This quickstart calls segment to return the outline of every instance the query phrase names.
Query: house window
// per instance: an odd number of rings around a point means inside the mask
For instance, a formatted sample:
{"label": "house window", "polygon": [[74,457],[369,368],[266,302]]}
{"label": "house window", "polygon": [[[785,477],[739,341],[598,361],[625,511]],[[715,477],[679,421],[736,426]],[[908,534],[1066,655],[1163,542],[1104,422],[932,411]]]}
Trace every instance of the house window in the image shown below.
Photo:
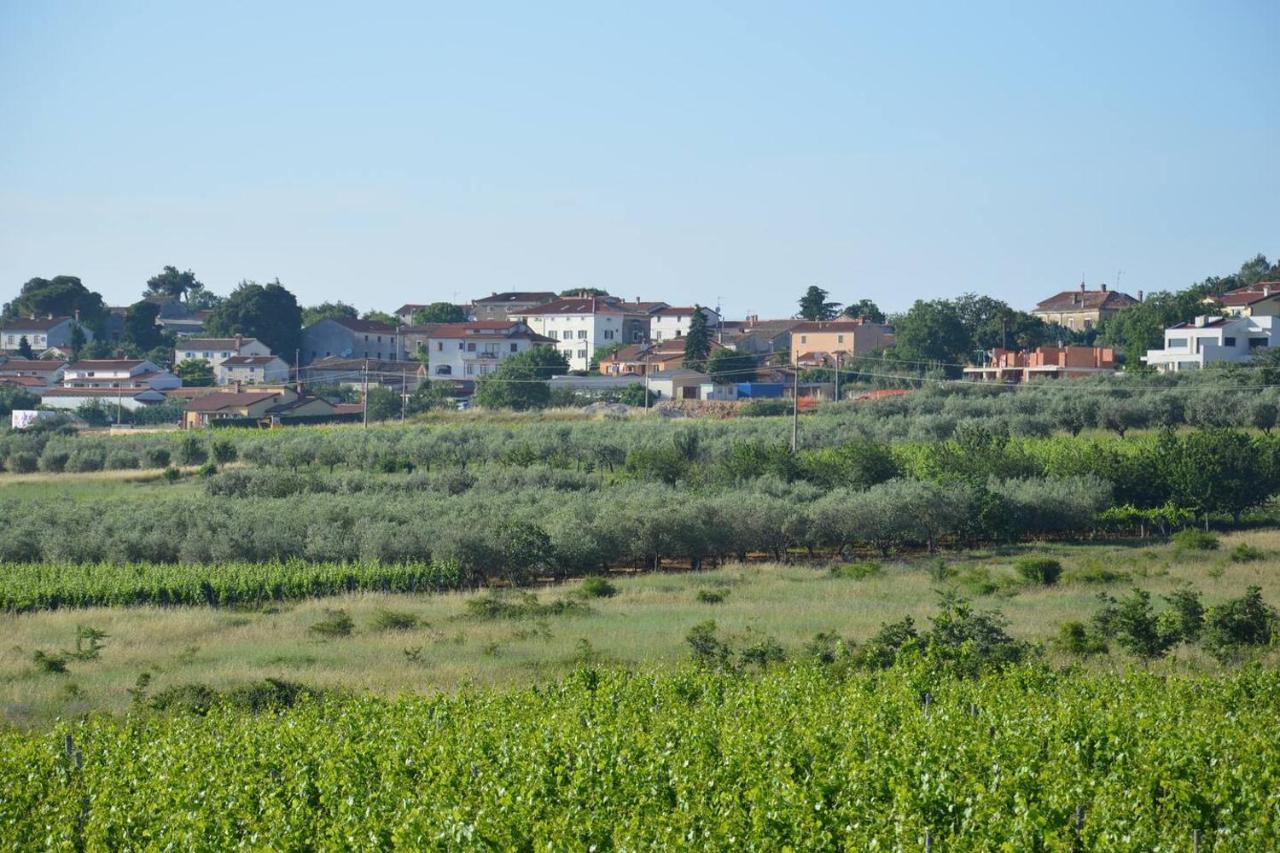
{"label": "house window", "polygon": [[476,344],[473,342],[467,342],[466,347],[467,352],[476,352]]}
{"label": "house window", "polygon": [[844,335],[838,335],[837,338],[837,342],[843,344],[844,342]]}
{"label": "house window", "polygon": [[367,342],[369,341],[369,337],[366,333],[364,336],[364,341]]}
{"label": "house window", "polygon": [[1223,338],[1223,347],[1229,347],[1234,348],[1236,345],[1236,338],[1233,336],[1228,336]]}
{"label": "house window", "polygon": [[802,335],[800,339],[801,344],[807,343],[807,336],[803,335]]}
{"label": "house window", "polygon": [[207,351],[202,353],[203,357],[203,358],[208,359],[211,357],[211,353]]}
{"label": "house window", "polygon": [[518,343],[512,343],[508,346],[510,346],[510,352],[514,353],[518,352]]}
{"label": "house window", "polygon": [[1187,344],[1187,339],[1181,337],[1177,338],[1171,337],[1166,340],[1166,348],[1170,349],[1179,348],[1185,348]]}
{"label": "house window", "polygon": [[379,343],[383,342],[382,341],[382,337],[383,336],[379,335],[376,337],[376,341]]}
{"label": "house window", "polygon": [[586,330],[579,330],[577,333],[577,339],[586,339],[588,336]]}
{"label": "house window", "polygon": [[443,350],[443,342],[441,341],[437,343],[437,352],[442,352]]}
{"label": "house window", "polygon": [[465,364],[465,375],[474,375],[474,364],[469,362]]}
{"label": "house window", "polygon": [[587,356],[587,350],[582,349],[577,352],[577,358],[586,360]]}
{"label": "house window", "polygon": [[1260,347],[1264,347],[1268,346],[1268,338],[1262,337],[1252,337],[1248,339],[1248,348],[1251,350]]}
{"label": "house window", "polygon": [[604,330],[604,340],[611,340],[614,338],[614,334],[613,330]]}

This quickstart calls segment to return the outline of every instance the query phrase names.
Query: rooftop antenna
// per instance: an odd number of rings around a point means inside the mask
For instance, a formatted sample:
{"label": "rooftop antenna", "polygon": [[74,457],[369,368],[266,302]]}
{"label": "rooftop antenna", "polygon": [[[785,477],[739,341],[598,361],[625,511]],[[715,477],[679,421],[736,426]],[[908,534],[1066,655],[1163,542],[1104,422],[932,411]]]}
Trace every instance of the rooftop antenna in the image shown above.
{"label": "rooftop antenna", "polygon": [[1115,285],[1115,289],[1118,293],[1120,291],[1121,279],[1122,273],[1123,275],[1123,270],[1118,270],[1116,276]]}

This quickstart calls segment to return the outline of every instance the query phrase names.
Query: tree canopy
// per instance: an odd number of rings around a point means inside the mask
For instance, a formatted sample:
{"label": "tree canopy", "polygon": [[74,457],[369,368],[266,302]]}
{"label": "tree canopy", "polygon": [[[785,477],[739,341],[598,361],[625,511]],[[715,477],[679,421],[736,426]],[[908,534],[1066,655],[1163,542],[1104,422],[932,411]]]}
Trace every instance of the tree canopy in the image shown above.
{"label": "tree canopy", "polygon": [[193,272],[189,269],[181,272],[175,267],[166,265],[160,273],[150,278],[146,284],[147,293],[156,296],[163,296],[178,300],[185,300],[192,291],[203,292],[204,286],[196,278]]}
{"label": "tree canopy", "polygon": [[35,354],[27,337],[24,335],[19,339],[18,352],[21,357],[27,359],[31,359],[35,358]]}
{"label": "tree canopy", "polygon": [[125,315],[122,335],[124,344],[137,353],[144,353],[163,345],[166,341],[162,330],[156,323],[160,308],[156,303],[143,299],[128,307]]}
{"label": "tree canopy", "polygon": [[705,370],[711,347],[711,335],[707,318],[699,305],[695,307],[685,339],[684,355],[682,366],[688,369],[701,371]]}
{"label": "tree canopy", "polygon": [[756,359],[748,353],[741,353],[728,348],[723,348],[715,351],[707,360],[706,371],[714,383],[735,383],[752,381],[752,373],[756,366]]}
{"label": "tree canopy", "polygon": [[840,308],[840,303],[828,301],[829,292],[815,285],[809,287],[799,301],[800,315],[803,319],[811,321],[823,321],[830,320],[836,317]]}
{"label": "tree canopy", "polygon": [[468,320],[468,312],[461,306],[446,302],[434,302],[415,311],[412,318],[413,324],[420,325],[434,323],[462,323]]}
{"label": "tree canopy", "polygon": [[27,316],[63,316],[74,317],[78,310],[80,322],[101,338],[106,330],[107,310],[102,296],[84,286],[79,277],[60,275],[50,279],[32,278],[23,285],[17,298],[4,305],[3,318],[9,320]]}
{"label": "tree canopy", "polygon": [[886,316],[876,303],[870,299],[864,298],[855,303],[851,303],[844,308],[843,315],[852,319],[863,318],[872,323],[885,323]]}
{"label": "tree canopy", "polygon": [[284,359],[289,360],[300,345],[302,313],[295,296],[277,280],[265,285],[245,280],[220,304],[212,312],[206,324],[206,332],[212,336],[233,336],[238,334],[255,337]]}
{"label": "tree canopy", "polygon": [[388,313],[376,310],[365,311],[361,319],[393,326],[396,326],[400,323],[397,317]]}
{"label": "tree canopy", "polygon": [[895,356],[907,360],[953,364],[960,363],[969,352],[971,340],[970,335],[954,304],[947,300],[917,300],[907,312],[895,318]]}
{"label": "tree canopy", "polygon": [[355,307],[340,301],[335,302],[325,302],[318,305],[310,306],[302,309],[302,324],[304,328],[326,319],[343,320],[358,318],[358,312]]}
{"label": "tree canopy", "polygon": [[607,291],[603,289],[594,287],[577,287],[564,290],[559,295],[564,298],[577,297],[600,297],[609,295]]}
{"label": "tree canopy", "polygon": [[174,373],[183,380],[184,385],[195,387],[209,387],[214,385],[214,371],[210,362],[204,359],[196,358],[188,358],[177,364],[174,369]]}

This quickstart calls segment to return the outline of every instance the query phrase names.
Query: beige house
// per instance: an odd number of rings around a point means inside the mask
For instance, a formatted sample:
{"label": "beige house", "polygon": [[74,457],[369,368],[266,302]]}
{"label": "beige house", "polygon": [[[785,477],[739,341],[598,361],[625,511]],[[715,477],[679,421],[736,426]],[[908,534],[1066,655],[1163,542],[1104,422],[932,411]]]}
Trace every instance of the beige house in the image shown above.
{"label": "beige house", "polygon": [[1280,316],[1280,281],[1258,282],[1248,287],[1233,290],[1216,297],[1207,298],[1205,302],[1221,306],[1228,316],[1241,317]]}
{"label": "beige house", "polygon": [[219,419],[241,419],[252,418],[275,422],[282,417],[322,417],[336,413],[334,405],[323,399],[311,397],[300,397],[293,389],[284,388],[237,392],[220,392],[208,394],[189,401],[183,408],[182,426],[187,429],[207,427]]}
{"label": "beige house", "polygon": [[791,330],[791,364],[802,366],[823,366],[835,361],[837,357],[869,353],[891,346],[893,342],[892,327],[868,322],[863,317],[851,320],[821,321],[809,321],[797,323]]}
{"label": "beige house", "polygon": [[1078,290],[1063,291],[1039,303],[1031,313],[1047,323],[1057,324],[1074,331],[1088,331],[1094,329],[1102,322],[1125,308],[1138,303],[1136,299],[1124,293],[1108,290],[1107,285],[1102,283],[1099,290],[1089,291],[1082,282]]}

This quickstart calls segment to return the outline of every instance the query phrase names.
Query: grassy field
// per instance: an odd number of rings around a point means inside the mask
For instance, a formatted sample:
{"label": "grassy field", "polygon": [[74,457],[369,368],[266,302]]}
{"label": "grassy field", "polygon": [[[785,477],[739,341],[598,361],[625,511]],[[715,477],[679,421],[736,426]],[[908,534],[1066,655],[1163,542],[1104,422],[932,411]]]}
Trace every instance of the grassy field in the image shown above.
{"label": "grassy field", "polygon": [[[924,623],[935,609],[936,589],[953,586],[983,608],[1003,611],[1015,636],[1045,643],[1054,661],[1068,663],[1049,643],[1065,620],[1087,620],[1096,609],[1099,590],[1121,595],[1134,585],[1159,596],[1187,581],[1202,593],[1206,606],[1240,595],[1255,584],[1271,604],[1280,603],[1280,530],[1256,530],[1223,536],[1220,550],[1180,554],[1170,544],[1064,544],[947,554],[948,577],[941,581],[931,558],[884,563],[878,574],[862,579],[832,577],[825,567],[766,564],[736,565],[713,571],[614,576],[615,597],[582,599],[588,610],[520,619],[487,619],[474,615],[467,602],[487,593],[424,595],[357,594],[246,610],[197,608],[97,608],[0,616],[0,717],[19,726],[43,725],[54,718],[95,710],[123,712],[133,699],[129,691],[143,672],[151,674],[150,692],[197,682],[221,689],[271,676],[316,686],[391,695],[408,692],[454,691],[465,685],[521,686],[555,679],[584,661],[648,670],[670,669],[689,660],[685,636],[693,625],[713,618],[724,637],[744,643],[767,635],[777,639],[793,657],[815,633],[829,630],[861,643],[884,623],[909,615]],[[44,672],[33,660],[34,653],[74,649],[79,627],[90,627],[107,634],[96,660],[68,660],[66,673]],[[1063,582],[1052,588],[1026,585],[1012,568],[1017,556],[1030,552],[1057,555],[1065,569]],[[1188,671],[1213,670],[1219,666],[1200,650],[1183,647],[1154,667]],[[311,629],[339,608],[354,622],[351,635],[325,638]],[[382,610],[411,615],[419,624],[407,630],[379,628],[376,622]],[[536,590],[540,604],[577,596],[580,582]],[[1238,564],[1228,554],[1241,541],[1261,550],[1264,558]],[[1133,664],[1120,651],[1088,665],[1106,668]],[[724,594],[719,604],[699,599],[703,592]]]}

